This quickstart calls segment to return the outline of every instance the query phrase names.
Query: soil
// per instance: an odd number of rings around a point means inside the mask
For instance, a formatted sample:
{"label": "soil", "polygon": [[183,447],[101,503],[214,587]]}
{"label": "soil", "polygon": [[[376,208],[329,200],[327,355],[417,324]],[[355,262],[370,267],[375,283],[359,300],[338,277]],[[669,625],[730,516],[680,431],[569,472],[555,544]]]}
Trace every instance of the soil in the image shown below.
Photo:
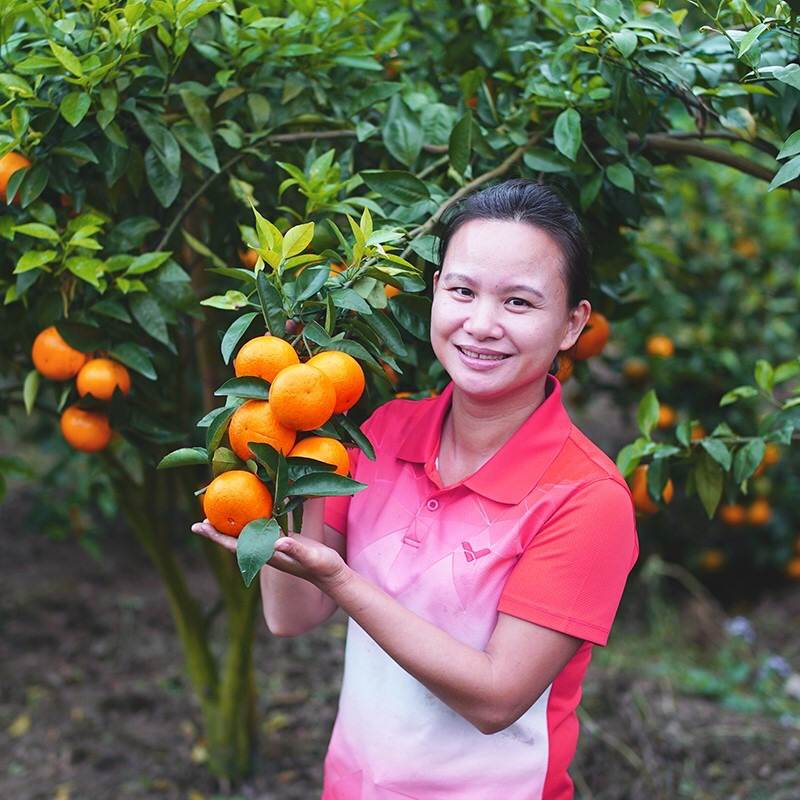
{"label": "soil", "polygon": [[[341,678],[345,618],[340,612],[319,630],[295,640],[275,638],[259,625],[255,648],[259,688],[260,737],[254,776],[238,787],[222,786],[207,773],[198,712],[183,679],[181,654],[171,624],[167,602],[153,569],[122,529],[107,538],[99,561],[70,541],[55,542],[24,528],[26,509],[36,499],[19,493],[4,504],[5,550],[0,568],[3,590],[0,607],[0,797],[18,800],[104,800],[244,798],[262,800],[309,800],[320,797],[322,761],[334,718]],[[577,797],[586,800],[670,799],[790,800],[800,797],[800,732],[764,715],[736,713],[706,699],[678,695],[668,682],[595,665],[590,668],[585,685],[580,746],[572,770]],[[794,630],[794,656],[799,656],[796,634],[800,595],[767,600],[749,618],[775,638]],[[199,596],[214,597],[214,585],[198,554],[188,547],[182,557],[191,586]]]}

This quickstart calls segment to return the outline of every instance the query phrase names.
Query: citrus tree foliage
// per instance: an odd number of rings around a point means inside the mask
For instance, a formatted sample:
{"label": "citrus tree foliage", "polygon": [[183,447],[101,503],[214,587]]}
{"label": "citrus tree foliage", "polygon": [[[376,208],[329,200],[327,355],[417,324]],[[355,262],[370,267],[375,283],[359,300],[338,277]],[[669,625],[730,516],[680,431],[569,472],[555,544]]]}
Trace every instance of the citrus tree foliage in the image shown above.
{"label": "citrus tree foliage", "polygon": [[[689,166],[689,157],[725,164],[778,191],[800,186],[800,65],[795,63],[797,32],[792,4],[779,2],[667,5],[602,2],[423,2],[158,0],[38,2],[7,0],[0,9],[0,154],[22,152],[32,164],[10,176],[0,223],[0,411],[21,405],[55,413],[70,401],[71,386],[45,385],[31,369],[30,345],[37,332],[52,323],[75,348],[106,353],[135,371],[133,393],[124,403],[112,402],[112,425],[122,435],[104,455],[120,506],[166,581],[197,695],[202,698],[215,770],[232,773],[245,769],[252,719],[238,712],[250,699],[248,638],[257,610],[253,592],[242,595],[227,559],[205,548],[232,618],[226,667],[217,664],[208,646],[206,621],[175,563],[166,532],[175,498],[190,495],[182,471],[155,474],[153,467],[168,449],[187,442],[192,423],[212,410],[212,393],[224,378],[218,346],[228,361],[240,337],[305,322],[297,344],[313,349],[331,317],[343,340],[363,348],[374,382],[353,415],[359,419],[391,391],[378,369],[410,391],[443,379],[425,344],[429,304],[414,273],[433,258],[436,221],[447,204],[490,180],[519,175],[556,184],[584,215],[594,248],[597,279],[592,303],[613,320],[634,314],[644,295],[626,270],[637,258],[635,232],[644,219],[664,212],[658,165]],[[765,425],[690,451],[688,477],[711,514],[727,480],[741,485],[758,465],[753,456],[737,471],[737,452],[768,436],[789,442],[795,424],[789,399]],[[253,223],[252,207],[282,235],[314,222],[307,273],[320,279],[300,308],[301,280],[282,282]],[[672,460],[688,454],[649,445],[654,400],[645,398],[641,416],[645,442],[621,466],[653,458],[651,495],[658,497]],[[768,353],[757,384],[774,386],[793,370]],[[256,272],[239,266],[237,251],[248,246],[264,251]],[[387,269],[387,252],[411,265],[395,262],[406,279]],[[387,302],[384,284],[403,290]]]}

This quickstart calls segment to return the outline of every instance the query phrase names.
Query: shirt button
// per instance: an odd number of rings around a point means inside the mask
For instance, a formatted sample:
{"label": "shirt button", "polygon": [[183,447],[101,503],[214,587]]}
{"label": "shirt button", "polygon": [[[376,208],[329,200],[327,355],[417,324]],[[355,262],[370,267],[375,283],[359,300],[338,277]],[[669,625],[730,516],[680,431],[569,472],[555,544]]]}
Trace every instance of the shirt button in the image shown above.
{"label": "shirt button", "polygon": [[428,500],[426,505],[428,510],[432,511],[436,511],[439,507],[439,501],[435,499]]}

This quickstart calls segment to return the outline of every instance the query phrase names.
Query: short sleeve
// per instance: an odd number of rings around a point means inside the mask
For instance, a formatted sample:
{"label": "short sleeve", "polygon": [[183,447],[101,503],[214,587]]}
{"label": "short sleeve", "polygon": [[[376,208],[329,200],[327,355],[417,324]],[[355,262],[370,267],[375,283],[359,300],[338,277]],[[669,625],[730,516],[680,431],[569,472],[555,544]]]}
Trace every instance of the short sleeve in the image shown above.
{"label": "short sleeve", "polygon": [[596,481],[580,488],[562,505],[535,535],[510,574],[498,603],[500,611],[602,646],[606,645],[628,575],[638,556],[638,545],[632,501],[625,486],[610,478]]}
{"label": "short sleeve", "polygon": [[[347,518],[352,495],[325,497],[324,518],[324,523],[343,535],[346,535],[347,527]],[[380,406],[361,426],[361,430],[375,447],[379,438],[375,435],[377,428],[377,422],[384,406]],[[347,449],[350,459],[350,476],[357,479],[358,464],[362,456],[361,451],[356,447],[351,447]]]}

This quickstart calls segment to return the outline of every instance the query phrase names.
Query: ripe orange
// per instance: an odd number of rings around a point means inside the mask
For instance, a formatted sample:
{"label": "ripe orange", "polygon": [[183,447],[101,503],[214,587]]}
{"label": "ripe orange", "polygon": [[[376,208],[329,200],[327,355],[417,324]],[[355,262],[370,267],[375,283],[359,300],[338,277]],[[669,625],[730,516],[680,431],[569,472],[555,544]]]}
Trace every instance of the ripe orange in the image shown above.
{"label": "ripe orange", "polygon": [[271,516],[273,507],[273,499],[269,490],[257,476],[245,470],[231,470],[218,475],[208,487],[204,495],[203,508],[208,519],[216,530],[231,536],[237,537],[245,526],[253,520]]}
{"label": "ripe orange", "polygon": [[299,364],[299,358],[293,347],[286,341],[276,336],[264,335],[252,339],[244,344],[234,360],[234,370],[237,377],[251,376],[261,378],[271,383],[281,370],[291,365]]}
{"label": "ripe orange", "polygon": [[395,393],[394,397],[397,399],[406,399],[411,398],[413,393],[411,392],[406,391],[403,391]]}
{"label": "ripe orange", "polygon": [[280,371],[272,383],[269,394],[269,400],[273,413],[284,426],[296,430],[312,430],[322,425],[330,419],[336,405],[336,390],[332,381],[317,368],[309,364],[296,364],[287,367]]}
{"label": "ripe orange", "polygon": [[720,505],[718,512],[720,519],[726,524],[732,527],[737,527],[743,525],[746,519],[746,509],[740,504],[736,503]]}
{"label": "ripe orange", "polygon": [[236,251],[240,261],[243,266],[248,269],[254,269],[256,265],[259,255],[257,251],[251,248],[241,248]]}
{"label": "ripe orange", "polygon": [[312,436],[303,439],[296,444],[289,454],[289,457],[301,457],[313,459],[334,465],[338,474],[346,476],[350,469],[349,456],[344,446],[335,438]]}
{"label": "ripe orange", "polygon": [[31,167],[31,161],[23,155],[17,152],[9,152],[0,158],[0,199],[6,201],[6,191],[9,180],[14,173],[23,168]]}
{"label": "ripe orange", "polygon": [[343,272],[347,269],[347,265],[343,263],[339,262],[332,262],[330,265],[330,274],[339,274]]}
{"label": "ripe orange", "polygon": [[754,239],[747,237],[742,237],[735,240],[733,244],[733,250],[739,255],[747,259],[752,259],[757,257],[760,253],[760,249],[758,244]]}
{"label": "ripe orange", "polygon": [[401,290],[398,288],[387,283],[384,287],[385,296],[389,299],[396,296],[401,293]]}
{"label": "ripe orange", "polygon": [[247,442],[267,443],[285,455],[290,452],[295,443],[296,433],[282,425],[275,416],[267,400],[248,400],[235,411],[231,419],[228,430],[228,438],[232,449],[240,459],[245,460],[254,457]]}
{"label": "ripe orange", "polygon": [[660,404],[657,426],[660,430],[674,426],[677,421],[677,412],[673,407],[666,404]]}
{"label": "ripe orange", "polygon": [[562,353],[558,354],[558,368],[555,374],[556,379],[563,383],[567,381],[572,376],[574,368],[574,362],[572,358]]}
{"label": "ripe orange", "polygon": [[649,374],[649,366],[645,360],[637,357],[632,357],[625,360],[622,367],[623,376],[631,382],[637,383],[646,379]]}
{"label": "ripe orange", "polygon": [[781,451],[779,446],[774,443],[767,443],[762,461],[765,465],[770,466],[778,463],[781,459]]}
{"label": "ripe orange", "polygon": [[73,378],[88,360],[89,356],[69,346],[60,335],[54,325],[41,331],[35,338],[32,349],[32,359],[35,367],[45,378],[61,381]]}
{"label": "ripe orange", "polygon": [[668,336],[662,335],[653,335],[647,339],[645,347],[647,353],[652,356],[661,357],[670,357],[674,355],[675,349],[674,344]]}
{"label": "ripe orange", "polygon": [[[649,467],[646,465],[638,465],[635,470],[631,482],[631,490],[636,510],[641,513],[647,515],[651,515],[657,513],[659,508],[649,495],[647,488],[647,475]],[[674,490],[674,486],[670,478],[665,485],[662,494],[662,499],[664,503],[669,504],[673,498]]]}
{"label": "ripe orange", "polygon": [[690,440],[694,441],[705,438],[707,435],[707,433],[703,426],[698,424],[692,425],[690,436]]}
{"label": "ripe orange", "polygon": [[607,319],[603,314],[593,311],[589,317],[587,323],[579,337],[574,349],[574,359],[579,360],[584,360],[599,355],[603,350],[608,340],[610,333],[610,325]]}
{"label": "ripe orange", "polygon": [[767,524],[770,520],[772,516],[772,511],[771,506],[768,500],[764,498],[758,498],[746,508],[746,520],[748,524],[755,526],[762,526]]}
{"label": "ripe orange", "polygon": [[466,99],[466,105],[472,109],[476,108],[478,103],[478,99],[476,95],[473,95]]}
{"label": "ripe orange", "polygon": [[336,394],[336,402],[333,413],[342,413],[352,407],[359,400],[365,388],[365,378],[363,370],[357,361],[347,353],[336,351],[324,351],[317,354],[308,360],[307,364],[318,369],[330,379],[334,386]]}
{"label": "ripe orange", "polygon": [[717,571],[725,564],[725,556],[722,551],[716,548],[712,548],[704,551],[701,555],[699,562],[700,568],[706,571]]}
{"label": "ripe orange", "polygon": [[791,578],[795,580],[800,580],[800,557],[795,557],[790,560],[787,564],[786,569],[786,574]]}
{"label": "ripe orange", "polygon": [[96,358],[88,361],[79,371],[76,382],[77,389],[80,396],[90,394],[98,400],[110,400],[117,387],[126,396],[131,390],[131,380],[128,370],[122,365],[108,358]]}
{"label": "ripe orange", "polygon": [[112,431],[107,416],[101,412],[83,410],[74,405],[67,408],[62,414],[60,420],[60,428],[67,443],[75,449],[86,452],[94,452],[102,450],[108,446],[112,436]]}

